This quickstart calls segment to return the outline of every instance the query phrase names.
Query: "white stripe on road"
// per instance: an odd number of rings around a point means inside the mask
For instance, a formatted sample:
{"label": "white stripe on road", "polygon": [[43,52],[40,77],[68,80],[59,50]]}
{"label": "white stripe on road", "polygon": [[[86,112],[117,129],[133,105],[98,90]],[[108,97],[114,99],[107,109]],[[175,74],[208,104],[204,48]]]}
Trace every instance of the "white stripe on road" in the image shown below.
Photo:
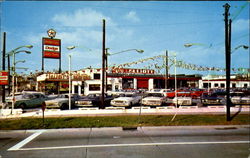
{"label": "white stripe on road", "polygon": [[81,148],[95,148],[112,147],[122,147],[139,146],[156,146],[173,145],[199,145],[216,144],[243,144],[250,143],[250,141],[217,141],[213,142],[176,142],[158,143],[145,143],[127,144],[109,144],[91,145],[87,145],[71,146],[67,146],[51,147],[33,148],[19,148],[16,150],[26,150],[24,151],[33,150],[47,150],[60,149],[64,149]]}
{"label": "white stripe on road", "polygon": [[36,130],[35,133],[30,136],[17,144],[14,146],[8,149],[8,151],[13,151],[20,150],[21,146],[22,147],[34,139],[41,134],[47,130]]}

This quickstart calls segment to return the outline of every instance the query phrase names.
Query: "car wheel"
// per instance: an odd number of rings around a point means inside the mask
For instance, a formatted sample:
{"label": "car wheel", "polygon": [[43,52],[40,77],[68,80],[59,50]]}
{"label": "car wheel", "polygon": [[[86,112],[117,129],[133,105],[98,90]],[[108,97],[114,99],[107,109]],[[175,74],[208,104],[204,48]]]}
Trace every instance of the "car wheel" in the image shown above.
{"label": "car wheel", "polygon": [[65,103],[62,104],[60,109],[63,110],[67,109],[68,105]]}
{"label": "car wheel", "polygon": [[26,108],[26,104],[25,103],[21,103],[19,106],[19,108],[24,109]]}

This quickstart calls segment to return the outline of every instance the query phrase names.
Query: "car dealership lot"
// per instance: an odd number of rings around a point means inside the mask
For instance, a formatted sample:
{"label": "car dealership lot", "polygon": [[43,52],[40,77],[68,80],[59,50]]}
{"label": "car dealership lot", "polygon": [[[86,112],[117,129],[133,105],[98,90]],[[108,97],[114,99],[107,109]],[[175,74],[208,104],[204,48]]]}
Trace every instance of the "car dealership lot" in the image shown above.
{"label": "car dealership lot", "polygon": [[90,158],[99,157],[105,158],[110,157],[114,157],[123,158],[127,157],[138,158],[153,158],[174,157],[183,158],[188,156],[193,158],[208,157],[224,158],[225,157],[231,158],[238,157],[247,157],[249,153],[248,149],[249,145],[249,125],[243,125],[241,126],[194,126],[190,127],[186,126],[172,127],[139,127],[135,130],[126,130],[119,127],[113,128],[91,128],[69,129],[36,130],[18,131],[0,131],[0,139],[2,140],[0,143],[0,155],[5,158],[17,158],[21,157],[30,158],[58,157],[62,158],[71,157],[77,158],[82,157]]}

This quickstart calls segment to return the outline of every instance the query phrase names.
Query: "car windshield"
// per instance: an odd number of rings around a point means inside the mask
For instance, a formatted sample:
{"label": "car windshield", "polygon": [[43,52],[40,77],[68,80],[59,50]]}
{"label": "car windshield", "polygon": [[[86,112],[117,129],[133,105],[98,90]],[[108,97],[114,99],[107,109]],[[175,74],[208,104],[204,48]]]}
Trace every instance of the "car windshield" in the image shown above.
{"label": "car windshield", "polygon": [[92,98],[100,96],[102,94],[89,94],[86,96]]}
{"label": "car windshield", "polygon": [[162,97],[164,96],[160,93],[150,93],[146,96],[160,97]]}
{"label": "car windshield", "polygon": [[231,96],[240,96],[240,97],[244,96],[244,93],[230,93]]}
{"label": "car windshield", "polygon": [[133,97],[135,95],[131,94],[121,94],[120,97]]}

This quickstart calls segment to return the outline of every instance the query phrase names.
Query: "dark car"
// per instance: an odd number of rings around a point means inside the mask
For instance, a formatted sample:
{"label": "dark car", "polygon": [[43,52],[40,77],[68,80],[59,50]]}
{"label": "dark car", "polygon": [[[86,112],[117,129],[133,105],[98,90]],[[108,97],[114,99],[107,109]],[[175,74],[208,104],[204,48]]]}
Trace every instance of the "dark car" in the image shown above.
{"label": "dark car", "polygon": [[219,105],[223,104],[223,100],[222,97],[221,97],[216,93],[211,93],[213,94],[208,95],[210,94],[205,94],[201,96],[201,103],[204,105],[202,106],[211,105]]}
{"label": "dark car", "polygon": [[[76,106],[81,107],[100,107],[101,103],[101,96],[103,96],[99,93],[93,93],[95,94],[90,94],[84,97],[82,97],[76,101]],[[114,97],[110,95],[104,94],[104,104],[105,106],[109,106],[111,101]]]}

